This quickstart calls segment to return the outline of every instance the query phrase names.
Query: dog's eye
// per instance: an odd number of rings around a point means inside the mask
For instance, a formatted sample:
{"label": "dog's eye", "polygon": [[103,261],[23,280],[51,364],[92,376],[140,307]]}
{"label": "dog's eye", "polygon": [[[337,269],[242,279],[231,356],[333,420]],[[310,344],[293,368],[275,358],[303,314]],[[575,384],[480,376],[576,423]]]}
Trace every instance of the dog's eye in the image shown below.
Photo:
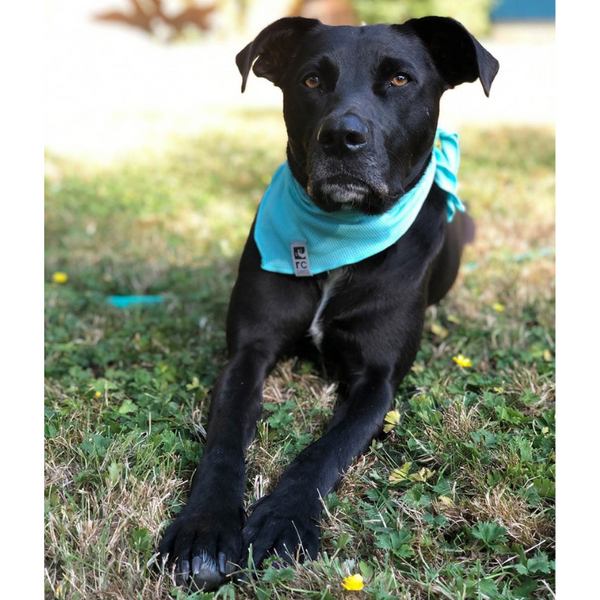
{"label": "dog's eye", "polygon": [[407,84],[409,80],[405,75],[400,74],[396,74],[392,79],[390,84],[396,87],[400,87],[403,86]]}
{"label": "dog's eye", "polygon": [[304,84],[308,87],[312,89],[316,88],[320,86],[320,82],[319,77],[315,75],[311,75],[305,79]]}

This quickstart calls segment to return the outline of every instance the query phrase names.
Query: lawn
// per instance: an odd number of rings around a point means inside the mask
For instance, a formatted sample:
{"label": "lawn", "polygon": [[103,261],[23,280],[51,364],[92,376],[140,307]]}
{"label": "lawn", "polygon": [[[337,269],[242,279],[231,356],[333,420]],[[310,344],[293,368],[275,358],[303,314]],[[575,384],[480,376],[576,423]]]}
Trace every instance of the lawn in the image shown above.
{"label": "lawn", "polygon": [[[478,238],[466,253],[457,284],[441,305],[429,309],[423,343],[415,364],[395,397],[401,419],[352,466],[338,489],[324,500],[321,559],[293,569],[267,567],[243,589],[229,584],[214,594],[184,592],[149,565],[163,531],[185,502],[189,479],[201,455],[211,387],[225,360],[225,315],[240,253],[259,200],[276,166],[284,160],[284,132],[279,114],[267,110],[232,113],[226,123],[194,139],[174,139],[163,151],[139,151],[108,165],[95,166],[47,154],[46,201],[46,315],[45,486],[46,597],[65,599],[153,599],[266,598],[538,599],[554,597],[555,453],[554,332],[554,133],[547,129],[466,129],[462,132],[461,195],[477,220]],[[287,463],[325,428],[335,402],[335,386],[312,364],[292,359],[278,365],[265,386],[263,415],[248,455],[247,505],[271,489]],[[107,302],[109,295],[161,294],[163,303],[117,309]],[[360,572],[366,585],[361,592],[342,591],[342,578]],[[461,367],[452,359],[460,353],[471,360],[471,367]],[[67,273],[65,283],[52,281],[55,272]]]}

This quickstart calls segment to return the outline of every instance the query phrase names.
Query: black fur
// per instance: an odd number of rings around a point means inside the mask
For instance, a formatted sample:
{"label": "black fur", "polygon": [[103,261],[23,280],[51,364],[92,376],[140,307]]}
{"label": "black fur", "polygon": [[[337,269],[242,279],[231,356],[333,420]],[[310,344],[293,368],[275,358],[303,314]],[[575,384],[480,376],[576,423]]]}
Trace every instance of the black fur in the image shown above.
{"label": "black fur", "polygon": [[[244,457],[261,411],[263,381],[281,355],[305,344],[328,274],[300,278],[263,271],[252,230],[245,247],[230,304],[227,325],[229,360],[215,384],[204,456],[195,475],[187,505],[165,534],[159,552],[176,570],[181,583],[192,581],[200,588],[213,589],[247,559],[247,548],[252,543],[255,565],[274,552],[287,561],[293,556],[316,556],[319,546],[320,499],[335,487],[355,456],[361,454],[381,428],[385,414],[390,410],[395,391],[412,364],[420,344],[426,306],[442,299],[455,280],[464,243],[473,238],[473,223],[467,215],[458,213],[452,223],[446,223],[446,194],[434,185],[414,224],[397,243],[370,258],[346,268],[322,314],[320,353],[340,383],[344,398],[326,433],[292,462],[271,494],[258,501],[246,523],[243,506],[245,483]],[[457,22],[449,18],[429,17],[397,25],[358,27],[328,27],[315,20],[288,17],[271,24],[236,57],[245,89],[250,68],[283,89],[284,115],[288,133],[287,157],[293,174],[319,207],[334,212],[348,199],[365,214],[382,214],[416,183],[428,164],[438,119],[440,97],[446,89],[479,78],[487,95],[499,63]],[[391,85],[392,79],[406,85]]]}

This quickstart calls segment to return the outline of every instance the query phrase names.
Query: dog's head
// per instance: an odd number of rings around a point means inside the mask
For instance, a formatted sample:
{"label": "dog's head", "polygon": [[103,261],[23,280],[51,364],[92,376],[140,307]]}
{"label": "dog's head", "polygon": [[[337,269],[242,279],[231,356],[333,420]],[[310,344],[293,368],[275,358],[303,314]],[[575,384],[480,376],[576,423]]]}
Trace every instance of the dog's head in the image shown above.
{"label": "dog's head", "polygon": [[359,27],[326,26],[316,20],[297,17],[280,19],[266,28],[238,54],[236,61],[243,78],[243,92],[251,67],[257,76],[267,78],[283,90],[284,116],[288,134],[288,161],[292,172],[318,207],[332,212],[350,204],[368,214],[379,214],[387,210],[418,181],[429,160],[438,119],[440,97],[444,91],[462,83],[480,79],[486,96],[499,67],[497,60],[458,22],[450,18],[432,17],[411,20],[401,25],[379,25]]}

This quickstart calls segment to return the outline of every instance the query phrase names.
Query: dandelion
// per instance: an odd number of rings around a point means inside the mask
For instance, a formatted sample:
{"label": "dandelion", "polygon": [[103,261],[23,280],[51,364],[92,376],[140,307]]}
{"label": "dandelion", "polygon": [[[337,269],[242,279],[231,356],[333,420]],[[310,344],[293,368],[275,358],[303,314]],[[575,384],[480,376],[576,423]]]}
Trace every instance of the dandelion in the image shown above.
{"label": "dandelion", "polygon": [[100,391],[96,391],[94,395],[95,395],[96,398],[99,398],[101,396],[101,392]]}
{"label": "dandelion", "polygon": [[53,282],[61,284],[64,283],[68,280],[68,276],[66,273],[62,272],[54,272],[52,276],[52,278]]}
{"label": "dandelion", "polygon": [[459,356],[454,356],[453,359],[456,364],[461,367],[466,368],[473,366],[470,359],[465,357],[461,354],[457,355]]}
{"label": "dandelion", "polygon": [[505,310],[505,306],[503,304],[499,303],[494,303],[492,306],[493,310],[494,310],[499,313],[504,311]]}
{"label": "dandelion", "polygon": [[383,431],[386,433],[390,432],[393,429],[400,423],[400,412],[397,410],[392,410],[387,413],[384,419],[384,424]]}
{"label": "dandelion", "polygon": [[356,574],[345,577],[342,583],[343,588],[349,591],[357,591],[362,590],[364,586],[363,579],[362,575],[358,574]]}

